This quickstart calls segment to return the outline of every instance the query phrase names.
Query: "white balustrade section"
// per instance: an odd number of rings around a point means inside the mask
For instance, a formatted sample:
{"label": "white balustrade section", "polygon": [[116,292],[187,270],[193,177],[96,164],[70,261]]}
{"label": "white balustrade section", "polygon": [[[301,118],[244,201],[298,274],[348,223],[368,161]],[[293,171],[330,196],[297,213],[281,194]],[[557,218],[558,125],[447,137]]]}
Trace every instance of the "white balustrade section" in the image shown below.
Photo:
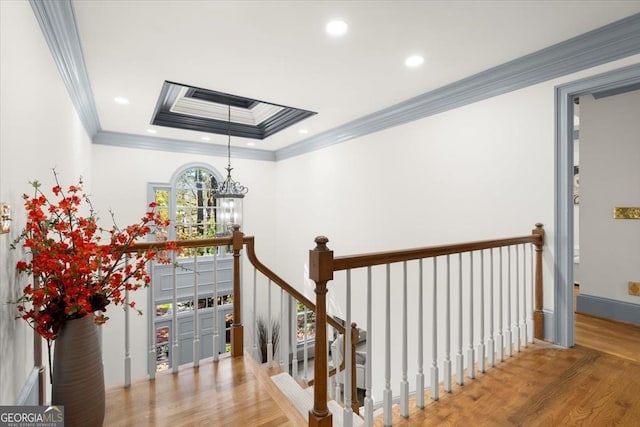
{"label": "white balustrade section", "polygon": [[488,362],[490,367],[495,367],[495,352],[494,329],[494,255],[493,247],[490,250],[490,280],[489,303],[489,334],[487,342],[488,354]]}
{"label": "white balustrade section", "polygon": [[463,364],[464,360],[462,351],[463,345],[463,306],[462,302],[463,298],[462,285],[463,281],[462,270],[462,253],[458,253],[458,273],[459,278],[458,283],[458,332],[457,336],[458,338],[458,350],[456,356],[456,380],[459,385],[464,385],[464,366]]}
{"label": "white balustrade section", "polygon": [[452,388],[451,350],[451,294],[450,255],[446,255],[446,290],[445,313],[445,357],[443,365],[444,373],[444,391],[451,392]]}
{"label": "white balustrade section", "polygon": [[500,362],[504,361],[504,338],[503,333],[504,329],[503,296],[503,290],[504,286],[503,279],[503,249],[501,246],[499,249],[499,284],[498,307],[498,321],[499,327],[497,341],[496,345],[497,347],[498,353],[497,357]]}
{"label": "white balustrade section", "polygon": [[253,273],[253,283],[252,290],[253,288],[252,303],[253,310],[252,315],[252,329],[253,330],[252,337],[252,345],[254,358],[259,359],[260,355],[257,345],[258,338],[257,323],[257,270],[254,266]]}
{"label": "white balustrade section", "polygon": [[424,322],[423,309],[423,259],[419,259],[419,272],[418,295],[418,313],[417,311],[418,318],[417,327],[418,331],[417,338],[418,348],[417,363],[416,386],[416,394],[415,398],[416,402],[416,407],[420,408],[424,408],[425,404],[424,393],[425,392],[423,364],[424,364],[424,344],[423,340],[424,330],[423,326]]}
{"label": "white balustrade section", "polygon": [[408,309],[407,290],[407,263],[406,260],[403,264],[403,276],[402,299],[402,356],[402,377],[400,385],[401,396],[400,403],[400,415],[406,418],[409,414],[409,397],[408,368],[408,317],[407,313]]}
{"label": "white balustrade section", "polygon": [[155,380],[157,367],[157,349],[156,345],[157,335],[155,324],[156,311],[154,293],[154,278],[153,274],[154,270],[153,266],[154,262],[152,261],[149,271],[150,282],[151,284],[148,288],[148,297],[147,299],[148,303],[147,328],[148,344],[149,348],[147,358],[147,369],[150,380]]}
{"label": "white balustrade section", "polygon": [[392,421],[392,403],[393,397],[391,387],[391,301],[391,277],[390,264],[386,264],[385,311],[385,372],[383,397],[384,425],[387,426],[391,425]]}
{"label": "white balustrade section", "polygon": [[177,314],[177,270],[175,266],[175,259],[176,255],[173,252],[173,258],[174,266],[172,270],[172,306],[172,323],[171,332],[173,341],[172,348],[171,358],[172,370],[173,373],[178,373],[179,369],[179,344]]}
{"label": "white balustrade section", "polygon": [[506,310],[507,318],[506,322],[507,328],[505,335],[505,343],[506,355],[510,357],[513,355],[513,347],[512,324],[512,319],[511,314],[513,305],[511,295],[512,284],[511,261],[511,247],[507,247],[507,289],[506,287],[507,295],[506,294],[507,302],[507,308]]}
{"label": "white balustrade section", "polygon": [[475,379],[475,368],[474,339],[474,285],[473,287],[474,279],[474,273],[473,269],[474,263],[474,253],[469,251],[469,258],[470,262],[469,266],[470,270],[469,279],[469,323],[468,328],[469,340],[467,352],[468,365],[467,368],[467,374],[470,379]]}
{"label": "white balustrade section", "polygon": [[129,295],[130,293],[128,289],[125,292],[124,306],[125,318],[125,347],[124,370],[124,387],[128,389],[131,385],[131,349],[130,326],[130,316]]}
{"label": "white balustrade section", "polygon": [[[437,258],[433,257],[433,275],[432,298],[432,359],[430,387],[432,400],[439,400],[439,382],[438,359],[438,348],[437,344],[438,340],[438,330],[437,291],[438,285],[437,272]],[[422,295],[420,295],[420,300],[422,300]],[[419,328],[423,328],[421,324]],[[422,390],[422,395],[425,395]]]}
{"label": "white balustrade section", "polygon": [[199,310],[198,277],[199,273],[198,268],[198,251],[194,249],[194,266],[193,277],[194,297],[193,301],[194,311],[194,328],[193,351],[193,364],[194,368],[199,366],[200,356],[200,333]]}
{"label": "white balustrade section", "polygon": [[267,317],[265,323],[267,337],[266,352],[267,350],[266,358],[267,366],[272,367],[273,365],[273,353],[272,330],[271,320],[272,316],[272,294],[271,296],[272,283],[270,279],[267,286],[268,294],[267,313]]}
{"label": "white balustrade section", "polygon": [[477,353],[478,369],[482,374],[486,371],[485,366],[485,357],[486,359],[485,350],[485,307],[484,303],[485,297],[484,274],[484,252],[482,249],[480,252],[480,294],[479,305],[480,311],[479,318],[480,328],[479,326],[480,335]]}
{"label": "white balustrade section", "polygon": [[218,266],[217,257],[219,248],[216,248],[214,252],[213,263],[213,340],[213,358],[214,362],[219,362],[219,333],[218,310]]}
{"label": "white balustrade section", "polygon": [[[372,374],[372,363],[365,363],[365,388],[366,386],[364,403],[365,421],[365,426],[373,426],[373,398],[371,394]],[[372,273],[370,265],[367,269],[367,280],[366,303],[366,327],[369,334],[372,329]],[[372,361],[372,338],[368,335],[366,343],[366,361]]]}
{"label": "white balustrade section", "polygon": [[346,303],[345,330],[345,336],[344,338],[345,348],[343,352],[343,356],[345,361],[345,369],[343,374],[344,392],[344,401],[343,422],[345,427],[352,427],[353,417],[353,412],[351,407],[352,397],[352,361],[355,356],[352,351],[351,316],[351,270],[346,270],[346,293],[345,297]]}

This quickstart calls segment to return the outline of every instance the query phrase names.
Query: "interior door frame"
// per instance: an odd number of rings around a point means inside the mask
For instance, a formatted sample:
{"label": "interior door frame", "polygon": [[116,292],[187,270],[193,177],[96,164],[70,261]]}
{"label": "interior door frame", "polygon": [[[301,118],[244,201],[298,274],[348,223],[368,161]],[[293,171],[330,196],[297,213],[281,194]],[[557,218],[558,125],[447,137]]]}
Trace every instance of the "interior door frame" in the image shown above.
{"label": "interior door frame", "polygon": [[551,329],[554,336],[550,337],[556,344],[566,347],[572,347],[575,343],[574,337],[573,276],[574,244],[573,167],[574,158],[573,151],[573,134],[574,98],[586,95],[612,95],[637,89],[640,84],[640,64],[632,65],[564,84],[555,88],[555,201],[554,214],[555,230],[554,247],[555,253],[554,276],[554,303],[555,323]]}

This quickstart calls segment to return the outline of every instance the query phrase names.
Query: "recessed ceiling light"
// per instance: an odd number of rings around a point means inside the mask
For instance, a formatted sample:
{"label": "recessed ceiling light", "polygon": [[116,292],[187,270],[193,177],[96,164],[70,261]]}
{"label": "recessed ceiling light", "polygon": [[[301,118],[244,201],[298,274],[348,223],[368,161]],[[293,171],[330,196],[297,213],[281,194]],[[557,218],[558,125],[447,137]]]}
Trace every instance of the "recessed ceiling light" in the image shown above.
{"label": "recessed ceiling light", "polygon": [[153,129],[147,129],[147,132],[152,134],[156,134],[157,132],[157,130]]}
{"label": "recessed ceiling light", "polygon": [[253,142],[247,142],[247,145],[250,146],[255,146],[255,143]]}
{"label": "recessed ceiling light", "polygon": [[302,134],[307,134],[308,132],[308,130],[306,129],[299,129],[299,133]]}
{"label": "recessed ceiling light", "polygon": [[405,65],[408,67],[417,67],[423,64],[424,60],[423,56],[417,55],[411,55],[405,59]]}
{"label": "recessed ceiling light", "polygon": [[348,27],[347,23],[341,20],[332,20],[326,25],[325,29],[328,34],[334,36],[340,36],[344,35],[347,31]]}
{"label": "recessed ceiling light", "polygon": [[204,136],[200,138],[205,141],[210,141],[210,137]]}
{"label": "recessed ceiling light", "polygon": [[121,97],[115,97],[114,100],[116,103],[124,105],[128,105],[129,104],[129,100],[127,98]]}

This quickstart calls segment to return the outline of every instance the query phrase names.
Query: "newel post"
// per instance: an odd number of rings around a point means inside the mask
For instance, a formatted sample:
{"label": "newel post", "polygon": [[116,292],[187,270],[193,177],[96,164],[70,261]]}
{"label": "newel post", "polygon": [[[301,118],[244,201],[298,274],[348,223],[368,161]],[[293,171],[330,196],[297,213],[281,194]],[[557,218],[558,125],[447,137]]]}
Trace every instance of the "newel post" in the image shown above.
{"label": "newel post", "polygon": [[243,240],[244,234],[240,230],[240,225],[233,225],[232,244],[233,242],[233,322],[231,328],[231,342],[232,356],[243,356],[243,328],[241,316],[241,293],[240,270],[240,252],[243,246]]}
{"label": "newel post", "polygon": [[328,237],[319,236],[315,238],[316,247],[309,251],[309,278],[316,283],[315,291],[316,297],[316,329],[314,375],[314,406],[309,412],[309,427],[317,427],[332,426],[332,415],[327,406],[327,321],[326,303],[327,282],[333,279],[333,252],[327,248]]}
{"label": "newel post", "polygon": [[535,229],[531,232],[537,239],[535,243],[536,250],[535,273],[535,286],[534,321],[534,339],[544,339],[544,327],[543,304],[543,290],[542,267],[542,257],[544,241],[544,234],[543,224],[537,223]]}

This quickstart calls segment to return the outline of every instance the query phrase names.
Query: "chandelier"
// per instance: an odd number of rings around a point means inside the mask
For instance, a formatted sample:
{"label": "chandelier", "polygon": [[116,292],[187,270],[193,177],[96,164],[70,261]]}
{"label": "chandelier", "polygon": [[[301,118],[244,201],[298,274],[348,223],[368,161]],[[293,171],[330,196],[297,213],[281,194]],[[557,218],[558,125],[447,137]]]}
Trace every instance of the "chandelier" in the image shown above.
{"label": "chandelier", "polygon": [[216,183],[212,191],[217,203],[217,207],[216,236],[228,236],[232,234],[234,223],[242,227],[242,212],[243,208],[242,203],[244,197],[248,191],[248,188],[233,180],[231,176],[232,167],[231,166],[231,152],[230,148],[231,134],[231,108],[229,103],[228,110],[228,164],[226,168],[227,174],[226,179],[222,182]]}

